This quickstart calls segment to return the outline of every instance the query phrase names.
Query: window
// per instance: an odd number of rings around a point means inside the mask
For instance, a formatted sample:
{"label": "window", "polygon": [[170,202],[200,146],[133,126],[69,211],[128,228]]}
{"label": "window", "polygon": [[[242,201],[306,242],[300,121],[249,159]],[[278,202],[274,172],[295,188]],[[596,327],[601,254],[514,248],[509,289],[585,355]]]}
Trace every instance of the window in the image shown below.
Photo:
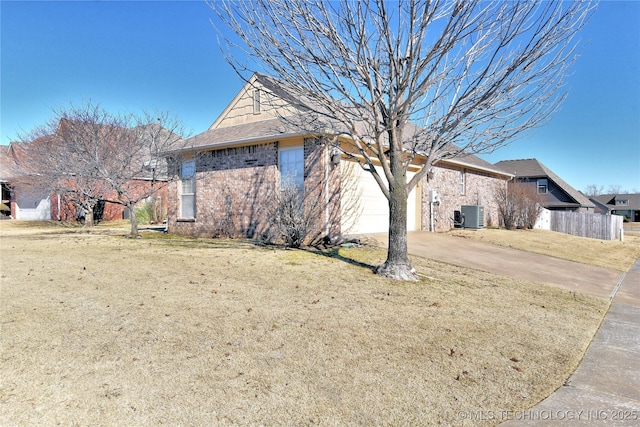
{"label": "window", "polygon": [[180,218],[189,218],[187,219],[195,218],[195,176],[196,166],[194,160],[182,162],[181,172],[180,203]]}
{"label": "window", "polygon": [[279,154],[280,184],[281,189],[289,186],[293,186],[301,190],[302,190],[304,183],[304,151],[303,147],[297,147],[291,148],[280,149]]}
{"label": "window", "polygon": [[259,89],[255,89],[253,93],[253,113],[256,114],[260,114],[261,112],[261,92]]}
{"label": "window", "polygon": [[465,171],[463,170],[461,171],[460,172],[460,194],[463,195],[465,194]]}
{"label": "window", "polygon": [[537,182],[537,190],[538,194],[546,194],[548,190],[548,183],[547,179],[538,179]]}
{"label": "window", "polygon": [[617,206],[627,206],[628,204],[628,199],[619,199],[621,200],[616,199],[615,204]]}

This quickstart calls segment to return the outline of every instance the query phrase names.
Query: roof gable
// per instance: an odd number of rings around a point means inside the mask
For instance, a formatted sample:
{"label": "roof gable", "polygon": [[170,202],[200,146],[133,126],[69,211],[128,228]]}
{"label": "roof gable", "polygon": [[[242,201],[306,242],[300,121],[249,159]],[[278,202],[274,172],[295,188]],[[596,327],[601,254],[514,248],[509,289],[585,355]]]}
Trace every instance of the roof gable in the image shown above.
{"label": "roof gable", "polygon": [[[631,193],[627,194],[608,194],[596,196],[591,199],[596,201],[613,209],[625,210],[626,209],[640,209],[640,194],[636,193]],[[616,205],[616,201],[621,201],[624,200],[628,203],[624,205]]]}
{"label": "roof gable", "polygon": [[245,84],[209,128],[209,130],[230,126],[235,126],[247,123],[262,121],[295,114],[301,110],[293,106],[297,103],[290,94],[281,88],[275,80],[260,74],[254,74]]}
{"label": "roof gable", "polygon": [[[207,130],[186,140],[181,148],[169,152],[181,151],[204,150],[274,141],[283,138],[305,136],[327,132],[326,123],[317,130],[304,129],[296,124],[305,122],[305,111],[308,110],[309,100],[296,98],[276,79],[256,73],[248,81]],[[507,178],[512,176],[471,153],[453,158],[440,160],[439,164],[451,164],[459,167],[475,169]],[[260,91],[261,112],[254,112],[254,91]],[[422,131],[412,123],[407,123],[406,134],[418,134]],[[452,147],[452,151],[459,151],[458,147]],[[333,122],[325,117],[327,123]]]}
{"label": "roof gable", "polygon": [[518,160],[509,160],[497,162],[495,166],[507,172],[513,173],[516,177],[527,178],[547,178],[554,182],[559,188],[583,207],[587,207],[594,208],[595,206],[588,198],[567,183],[543,164],[536,159],[520,159]]}

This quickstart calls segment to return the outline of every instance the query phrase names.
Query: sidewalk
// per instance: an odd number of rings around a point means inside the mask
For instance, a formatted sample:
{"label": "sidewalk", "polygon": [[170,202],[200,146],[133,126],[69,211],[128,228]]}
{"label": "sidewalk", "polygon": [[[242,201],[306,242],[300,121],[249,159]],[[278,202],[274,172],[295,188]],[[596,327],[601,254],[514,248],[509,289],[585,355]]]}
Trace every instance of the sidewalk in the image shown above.
{"label": "sidewalk", "polygon": [[[640,258],[629,272],[624,275],[620,272],[550,257],[449,236],[436,233],[410,232],[408,236],[409,253],[415,255],[465,267],[475,268],[509,277],[516,277],[613,300],[611,306],[578,367],[565,384],[547,398],[528,410],[512,414],[513,419],[502,424],[504,426],[555,426],[594,425],[633,426],[640,425]],[[386,233],[365,236],[384,248],[387,244]]]}
{"label": "sidewalk", "polygon": [[616,292],[610,308],[579,366],[566,383],[547,398],[529,410],[515,415],[517,418],[500,425],[509,426],[605,425],[640,426],[640,258],[625,276]]}

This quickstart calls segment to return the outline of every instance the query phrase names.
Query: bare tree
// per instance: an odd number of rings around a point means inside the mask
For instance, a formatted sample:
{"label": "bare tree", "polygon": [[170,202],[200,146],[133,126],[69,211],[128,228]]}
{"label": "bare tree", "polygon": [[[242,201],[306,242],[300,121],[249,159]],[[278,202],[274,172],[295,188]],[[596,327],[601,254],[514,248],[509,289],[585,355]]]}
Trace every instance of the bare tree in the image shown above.
{"label": "bare tree", "polygon": [[[56,111],[50,120],[26,134],[19,136],[19,149],[21,153],[18,157],[20,175],[17,180],[23,188],[57,195],[75,206],[75,217],[84,219],[84,225],[90,227],[94,225],[93,213],[98,202],[105,199],[110,189],[106,182],[99,180],[91,173],[86,157],[81,154],[82,150],[98,144],[99,133],[85,132],[73,136],[73,145],[64,138],[70,139],[73,126],[69,123],[71,115],[66,112]],[[103,120],[102,111],[92,108],[85,108],[81,119],[96,123]]]}
{"label": "bare tree", "polygon": [[161,188],[160,183],[167,180],[167,167],[162,154],[173,148],[182,141],[183,128],[180,120],[165,113],[135,115],[127,114],[112,114],[98,105],[90,102],[85,105],[68,107],[54,112],[54,117],[47,125],[40,128],[33,135],[40,136],[28,143],[29,179],[41,188],[53,192],[64,193],[84,211],[89,224],[93,223],[92,215],[93,209],[99,200],[124,205],[128,210],[131,222],[131,236],[138,236],[136,212],[134,208],[137,203],[151,197]]}
{"label": "bare tree", "polygon": [[146,112],[139,116],[132,116],[132,127],[119,127],[111,139],[105,139],[105,145],[109,148],[115,148],[109,161],[104,163],[97,171],[98,176],[109,184],[116,193],[116,199],[111,201],[124,205],[127,209],[130,216],[131,228],[130,235],[134,237],[138,236],[138,227],[135,206],[140,202],[154,196],[159,189],[159,184],[163,184],[168,179],[167,166],[163,157],[164,153],[174,148],[182,142],[184,133],[183,125],[179,119],[166,113],[162,112],[152,115]]}
{"label": "bare tree", "polygon": [[608,194],[624,194],[625,192],[622,187],[621,185],[616,184],[614,185],[609,185],[608,188]]}
{"label": "bare tree", "polygon": [[[378,273],[397,279],[417,279],[408,259],[406,224],[408,194],[439,160],[453,158],[461,154],[490,152],[512,141],[525,131],[546,124],[566,96],[561,90],[569,67],[577,56],[574,37],[592,11],[590,3],[557,1],[533,2],[461,0],[351,1],[328,2],[321,0],[222,0],[208,2],[217,15],[220,35],[228,52],[227,59],[242,77],[248,81],[248,73],[261,72],[278,79],[312,120],[300,124],[305,130],[332,129],[331,134],[351,144],[349,152],[372,174],[389,203],[389,248],[386,262],[377,269]],[[423,168],[408,181],[407,167],[419,159]],[[381,164],[382,173],[373,166]]]}
{"label": "bare tree", "polygon": [[604,194],[604,186],[599,186],[596,184],[589,184],[585,189],[585,195],[589,197],[593,197],[598,196],[602,194]]}

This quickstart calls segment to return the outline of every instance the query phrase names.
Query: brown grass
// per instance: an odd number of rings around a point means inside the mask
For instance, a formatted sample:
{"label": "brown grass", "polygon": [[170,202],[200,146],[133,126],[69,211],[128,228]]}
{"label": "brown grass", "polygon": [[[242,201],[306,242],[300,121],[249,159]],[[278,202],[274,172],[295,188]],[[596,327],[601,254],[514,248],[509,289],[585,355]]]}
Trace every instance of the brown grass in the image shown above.
{"label": "brown grass", "polygon": [[374,276],[368,266],[380,263],[386,254],[369,248],[342,249],[321,254],[256,246],[248,242],[189,239],[155,234],[135,240],[100,232],[31,233],[0,226],[2,254],[0,323],[2,328],[0,425],[208,425],[225,424],[306,425],[319,423],[333,425],[496,425],[501,419],[479,421],[468,415],[477,410],[525,410],[560,386],[578,363],[608,307],[608,301],[417,258],[412,261],[423,275],[420,283],[398,283]]}
{"label": "brown grass", "polygon": [[625,272],[629,270],[640,256],[640,233],[625,233],[624,243],[618,240],[607,241],[573,236],[565,234],[542,230],[511,230],[487,228],[477,231],[473,230],[459,229],[451,230],[450,235],[473,239],[479,241],[492,244],[550,256]]}

